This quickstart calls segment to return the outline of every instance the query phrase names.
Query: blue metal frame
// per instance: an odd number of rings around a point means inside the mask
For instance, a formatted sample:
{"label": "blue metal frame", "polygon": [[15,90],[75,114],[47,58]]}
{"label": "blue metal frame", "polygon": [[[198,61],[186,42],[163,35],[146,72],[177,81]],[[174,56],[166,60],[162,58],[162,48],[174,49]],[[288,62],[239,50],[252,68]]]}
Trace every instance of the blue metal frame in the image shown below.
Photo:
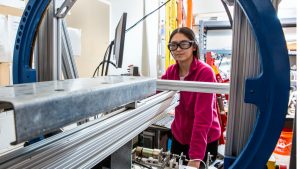
{"label": "blue metal frame", "polygon": [[43,14],[46,10],[50,1],[51,0],[30,0],[27,4],[22,16],[18,30],[15,43],[13,59],[13,83],[15,84],[32,82],[36,82],[36,70],[31,68],[31,56],[33,51],[34,41],[35,34],[37,33],[38,27],[42,19]]}
{"label": "blue metal frame", "polygon": [[[249,169],[264,168],[276,144],[283,126],[287,109],[290,83],[288,54],[285,40],[281,26],[270,0],[237,0],[246,15],[251,25],[258,44],[262,66],[262,73],[255,79],[246,79],[245,102],[254,104],[259,108],[260,112],[257,118],[255,128],[247,144],[241,154],[234,160],[230,157],[225,157],[225,168],[238,169]],[[36,71],[30,68],[30,57],[32,53],[32,47],[34,43],[34,37],[43,14],[51,0],[30,0],[27,5],[22,17],[17,36],[14,54],[13,69],[13,77],[14,83],[23,83],[36,81]]]}
{"label": "blue metal frame", "polygon": [[259,49],[260,58],[262,65],[262,73],[256,79],[246,79],[246,86],[244,102],[251,103],[256,105],[260,112],[257,118],[254,130],[244,149],[234,162],[231,165],[232,157],[225,157],[225,168],[236,169],[257,169],[264,168],[277,142],[284,124],[287,109],[290,84],[290,72],[288,54],[286,43],[280,22],[277,17],[276,12],[270,0],[237,0],[246,15],[254,33]]}

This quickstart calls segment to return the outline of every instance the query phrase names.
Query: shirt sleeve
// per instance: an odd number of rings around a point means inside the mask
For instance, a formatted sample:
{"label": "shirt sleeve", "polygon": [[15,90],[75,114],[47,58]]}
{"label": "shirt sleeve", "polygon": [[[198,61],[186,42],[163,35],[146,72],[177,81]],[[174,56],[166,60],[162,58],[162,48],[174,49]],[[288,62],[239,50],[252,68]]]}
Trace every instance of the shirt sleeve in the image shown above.
{"label": "shirt sleeve", "polygon": [[[208,133],[212,124],[213,120],[214,102],[214,96],[216,94],[208,93],[196,93],[196,98],[194,110],[194,120],[191,139],[190,144],[189,155],[190,159],[204,159],[207,143],[211,141],[209,139],[208,137]],[[215,76],[213,71],[209,68],[207,68],[203,73],[203,77],[202,79],[198,81],[211,82],[216,82]]]}
{"label": "shirt sleeve", "polygon": [[161,76],[161,79],[165,80],[166,78],[167,80],[167,74],[165,72],[165,74]]}
{"label": "shirt sleeve", "polygon": [[[167,72],[166,70],[165,75],[164,73],[161,77],[162,80],[167,80],[168,78],[168,71],[170,69],[167,69]],[[156,91],[156,94],[160,93],[162,91]]]}
{"label": "shirt sleeve", "polygon": [[162,80],[167,80],[168,79],[169,69],[171,68],[168,68],[165,73],[165,75],[164,73],[161,77]]}

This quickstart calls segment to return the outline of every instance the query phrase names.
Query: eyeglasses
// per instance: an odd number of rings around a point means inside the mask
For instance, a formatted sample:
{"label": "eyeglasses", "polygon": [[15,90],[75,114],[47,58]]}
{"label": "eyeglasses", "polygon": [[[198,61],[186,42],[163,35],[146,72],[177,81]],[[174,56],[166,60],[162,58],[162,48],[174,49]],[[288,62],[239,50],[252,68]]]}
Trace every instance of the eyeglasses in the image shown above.
{"label": "eyeglasses", "polygon": [[195,41],[187,41],[186,40],[182,41],[178,42],[180,43],[176,42],[172,42],[168,44],[168,47],[170,51],[174,51],[177,50],[178,46],[179,47],[182,49],[187,49],[191,47],[194,42]]}

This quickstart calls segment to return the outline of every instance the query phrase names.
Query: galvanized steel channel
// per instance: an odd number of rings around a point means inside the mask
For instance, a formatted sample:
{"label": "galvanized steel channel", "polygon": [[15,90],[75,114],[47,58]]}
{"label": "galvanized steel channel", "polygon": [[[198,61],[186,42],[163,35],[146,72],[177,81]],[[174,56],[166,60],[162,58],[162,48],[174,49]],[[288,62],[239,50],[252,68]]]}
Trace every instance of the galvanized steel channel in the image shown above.
{"label": "galvanized steel channel", "polygon": [[16,143],[28,140],[51,131],[88,117],[96,115],[102,112],[109,111],[122,105],[142,99],[156,92],[156,80],[151,78],[115,76],[108,76],[106,77],[96,78],[76,79],[60,81],[54,81],[34,83],[16,85],[5,87],[0,87],[0,108],[10,109],[14,109],[16,133]]}

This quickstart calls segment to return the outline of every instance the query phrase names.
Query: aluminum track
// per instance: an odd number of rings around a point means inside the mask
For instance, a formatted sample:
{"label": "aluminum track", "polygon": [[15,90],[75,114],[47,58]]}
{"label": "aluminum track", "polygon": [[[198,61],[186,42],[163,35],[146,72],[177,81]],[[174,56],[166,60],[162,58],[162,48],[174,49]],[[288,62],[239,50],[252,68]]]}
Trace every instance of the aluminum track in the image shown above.
{"label": "aluminum track", "polygon": [[39,168],[91,168],[125,144],[149,126],[161,118],[168,110],[177,106],[177,102],[173,100],[174,94],[176,92],[163,92],[141,101],[136,109],[127,110],[123,112],[110,115],[104,119],[99,119],[93,122],[85,124],[72,130],[62,133],[33,145],[20,149],[4,156],[0,157],[0,168],[10,168],[15,169],[20,168],[24,169]]}
{"label": "aluminum track", "polygon": [[206,82],[186,81],[166,80],[157,80],[157,90],[162,90],[162,91],[166,90],[179,91],[198,92],[209,93],[228,94],[229,94],[229,83],[218,83]]}

